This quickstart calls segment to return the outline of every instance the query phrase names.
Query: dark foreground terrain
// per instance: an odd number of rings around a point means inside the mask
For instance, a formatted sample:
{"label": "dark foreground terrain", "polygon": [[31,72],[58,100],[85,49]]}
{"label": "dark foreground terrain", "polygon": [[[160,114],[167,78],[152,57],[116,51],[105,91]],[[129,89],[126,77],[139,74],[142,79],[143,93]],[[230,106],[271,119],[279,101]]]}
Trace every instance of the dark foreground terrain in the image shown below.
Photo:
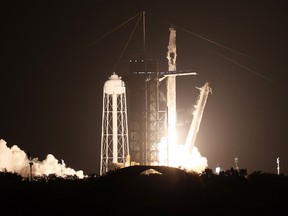
{"label": "dark foreground terrain", "polygon": [[[207,168],[202,174],[189,173],[176,168],[157,166],[133,166],[113,171],[101,176],[91,176],[83,179],[79,179],[73,176],[62,178],[51,175],[39,178],[34,177],[32,181],[22,179],[19,175],[6,172],[0,172],[0,190],[1,198],[0,215],[121,215],[246,215],[274,215],[287,213],[288,205],[288,178],[283,175],[255,172],[248,175],[246,170],[236,170],[232,168],[226,171],[222,171],[217,175]],[[145,170],[155,171],[145,174]]]}

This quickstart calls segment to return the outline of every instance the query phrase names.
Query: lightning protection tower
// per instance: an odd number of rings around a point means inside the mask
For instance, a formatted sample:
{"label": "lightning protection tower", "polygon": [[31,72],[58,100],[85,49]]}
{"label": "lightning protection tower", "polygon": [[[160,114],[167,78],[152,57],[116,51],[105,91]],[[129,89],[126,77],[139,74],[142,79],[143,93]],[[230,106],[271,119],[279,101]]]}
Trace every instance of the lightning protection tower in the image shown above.
{"label": "lightning protection tower", "polygon": [[101,152],[100,175],[104,174],[108,171],[117,167],[121,167],[126,166],[130,163],[129,160],[130,156],[129,155],[128,132],[127,116],[126,93],[125,83],[114,72],[105,83],[103,91],[103,102],[102,123],[101,146]]}

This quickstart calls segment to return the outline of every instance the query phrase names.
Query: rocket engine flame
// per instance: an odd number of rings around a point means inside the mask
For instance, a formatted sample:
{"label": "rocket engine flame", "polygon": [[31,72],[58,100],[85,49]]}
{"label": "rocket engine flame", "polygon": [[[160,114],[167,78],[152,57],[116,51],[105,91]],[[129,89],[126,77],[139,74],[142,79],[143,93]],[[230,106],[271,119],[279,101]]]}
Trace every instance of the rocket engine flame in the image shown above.
{"label": "rocket engine flame", "polygon": [[[159,145],[159,161],[161,165],[167,164],[174,167],[179,167],[188,171],[193,171],[199,173],[203,171],[208,167],[208,163],[206,158],[202,157],[196,146],[195,148],[195,142],[202,118],[208,95],[212,91],[207,82],[205,85],[199,88],[200,92],[197,103],[194,107],[195,107],[195,111],[193,113],[193,119],[186,139],[185,144],[176,144],[177,137],[177,133],[175,129],[176,116],[176,112],[169,112],[170,118],[174,120],[173,123],[168,124],[168,138],[163,137]],[[174,100],[169,99],[169,94],[168,97],[167,102],[168,107],[173,107]],[[175,88],[171,88],[172,96],[175,92]]]}

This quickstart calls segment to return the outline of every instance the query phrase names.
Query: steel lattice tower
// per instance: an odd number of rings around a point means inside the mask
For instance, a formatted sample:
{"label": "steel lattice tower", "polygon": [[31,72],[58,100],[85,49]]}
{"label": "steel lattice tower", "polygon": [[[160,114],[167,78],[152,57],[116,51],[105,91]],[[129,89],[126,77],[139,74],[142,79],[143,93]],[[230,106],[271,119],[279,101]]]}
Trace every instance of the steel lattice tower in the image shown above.
{"label": "steel lattice tower", "polygon": [[146,164],[151,165],[158,165],[160,161],[159,160],[159,144],[162,137],[166,136],[167,129],[166,126],[167,126],[166,121],[167,121],[166,116],[166,96],[162,93],[161,95],[160,86],[159,75],[158,70],[153,76],[146,80],[146,93],[147,97],[146,100],[147,122],[147,130],[146,128],[147,133],[146,146],[147,146],[146,151]]}
{"label": "steel lattice tower", "polygon": [[127,114],[126,95],[126,91],[125,84],[118,75],[114,74],[110,76],[108,80],[105,82],[103,90],[103,102],[102,123],[101,146],[101,154],[100,171],[100,175],[102,175],[109,171],[109,170],[114,169],[119,166],[121,167],[125,166],[130,163],[128,133]]}
{"label": "steel lattice tower", "polygon": [[128,90],[129,120],[129,140],[131,159],[131,163],[134,161],[142,165],[150,165],[159,163],[159,143],[162,137],[165,137],[167,132],[166,113],[166,86],[163,82],[161,86],[159,79],[158,62],[151,59],[144,60],[130,60],[130,72],[124,79],[129,81],[127,83]]}

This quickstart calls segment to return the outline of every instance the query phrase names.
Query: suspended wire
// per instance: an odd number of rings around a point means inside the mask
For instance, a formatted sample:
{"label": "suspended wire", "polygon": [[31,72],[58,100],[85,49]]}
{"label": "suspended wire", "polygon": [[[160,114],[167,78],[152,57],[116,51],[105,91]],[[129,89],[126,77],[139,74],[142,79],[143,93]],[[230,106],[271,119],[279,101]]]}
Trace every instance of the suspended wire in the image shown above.
{"label": "suspended wire", "polygon": [[[193,35],[212,44],[216,45],[232,52],[245,57],[255,61],[262,64],[266,64],[265,63],[257,59],[247,55],[238,51],[228,47],[216,42],[209,39],[205,37],[195,33],[182,27],[175,24],[172,25],[176,27],[176,28]],[[169,22],[161,18],[158,19],[160,19],[167,24],[171,25],[171,22]]]}
{"label": "suspended wire", "polygon": [[58,65],[63,63],[75,56],[79,54],[85,50],[89,48],[101,40],[115,31],[126,24],[132,20],[136,17],[140,15],[141,18],[141,12],[139,12],[139,13],[135,15],[126,21],[121,24],[117,27],[108,32],[100,37],[96,40],[91,43],[85,47],[84,47],[70,56],[58,63]]}
{"label": "suspended wire", "polygon": [[123,50],[122,51],[122,52],[119,57],[113,69],[114,73],[116,69],[120,61],[120,60],[122,57],[128,45],[128,44],[130,41],[135,31],[136,27],[137,27],[142,16],[142,15],[141,13],[134,27],[132,33],[131,31],[130,37],[129,37],[127,42]]}
{"label": "suspended wire", "polygon": [[286,89],[284,90],[288,90],[288,87],[285,86],[277,82],[276,81],[269,78],[247,67],[242,64],[239,63],[234,60],[233,60],[230,58],[216,51],[213,52],[215,52],[220,56],[237,65],[245,69],[262,78],[280,87]]}
{"label": "suspended wire", "polygon": [[213,44],[223,48],[232,52],[240,55],[253,60],[259,63],[263,64],[265,63],[257,59],[240,52],[236,50],[230,48],[219,43],[213,41],[209,39],[197,34],[190,31],[179,26],[174,25],[178,28],[176,29],[179,29],[193,35],[206,41]]}
{"label": "suspended wire", "polygon": [[[173,24],[176,28],[181,30],[208,42],[213,44],[230,51],[237,54],[245,57],[255,61],[264,65],[266,65],[265,63],[257,59],[240,52],[236,50],[230,48],[221,44],[211,40],[198,34],[197,34],[177,25]],[[286,90],[288,90],[288,87],[285,86],[276,81],[269,78],[259,73],[258,73],[251,69],[235,61],[228,57],[223,55],[218,52],[214,51],[215,52],[222,57],[239,66],[245,69],[250,72],[251,72],[260,77]],[[162,19],[162,21],[168,24],[168,22]]]}
{"label": "suspended wire", "polygon": [[[178,26],[177,29],[179,28],[180,29],[191,34],[200,38],[211,43],[223,48],[232,52],[240,55],[255,61],[259,63],[264,64],[266,64],[259,60],[249,56],[240,52],[225,46],[221,44],[215,42],[197,34],[187,30],[183,28]],[[259,73],[258,73],[251,69],[239,63],[224,55],[219,53],[220,52],[213,51],[215,52],[222,57],[239,66],[243,68],[268,81],[286,90],[288,90],[288,88],[285,86]]]}
{"label": "suspended wire", "polygon": [[[68,57],[67,57],[61,61],[60,61],[54,65],[55,67],[60,65],[64,63],[73,57],[79,54],[85,50],[92,46],[98,42],[102,39],[109,35],[113,32],[120,28],[132,20],[136,17],[140,15],[141,15],[142,12],[140,12],[138,13],[121,24],[117,27],[108,32],[100,37],[96,40],[91,43],[85,47],[81,49],[77,52],[76,52]],[[42,75],[43,75],[52,69],[52,67],[49,67],[42,71]],[[32,78],[32,76],[31,76],[27,78],[27,80]]]}
{"label": "suspended wire", "polygon": [[[108,32],[103,35],[96,40],[89,44],[60,62],[57,64],[59,65],[65,62],[75,56],[78,55],[85,50],[89,48],[104,38],[123,26],[132,20],[136,17],[139,16],[137,21],[124,48],[121,53],[113,69],[113,71],[115,71],[129,43],[142,16],[142,12],[140,12],[135,15],[124,22],[115,28]],[[193,35],[212,44],[216,45],[227,50],[255,61],[262,64],[266,64],[261,61],[238,51],[211,40],[207,38],[195,33],[180,26],[173,24],[176,28]],[[220,53],[215,51],[217,54],[235,64],[249,71],[266,80],[271,82],[276,85],[285,89],[288,90],[288,88],[285,86],[263,75],[258,73],[251,69],[243,65]],[[168,23],[168,22],[162,19],[163,22]]]}

